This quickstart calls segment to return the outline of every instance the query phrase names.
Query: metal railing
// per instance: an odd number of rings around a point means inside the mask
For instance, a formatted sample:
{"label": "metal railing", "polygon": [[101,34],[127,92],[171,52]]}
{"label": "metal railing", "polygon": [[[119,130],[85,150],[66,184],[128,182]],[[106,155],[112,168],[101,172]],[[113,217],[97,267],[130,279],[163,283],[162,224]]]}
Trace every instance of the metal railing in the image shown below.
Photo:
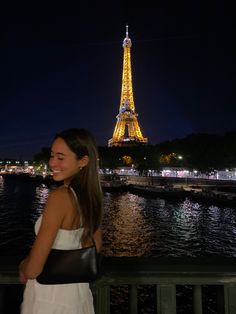
{"label": "metal railing", "polygon": [[[138,313],[138,287],[145,285],[154,285],[156,288],[155,313],[162,314],[176,314],[176,286],[192,286],[193,295],[192,298],[193,302],[192,306],[194,314],[203,314],[202,287],[212,285],[217,286],[217,314],[236,314],[236,258],[210,257],[184,258],[159,258],[137,257],[104,257],[102,265],[102,273],[101,278],[91,284],[95,302],[96,314],[110,314],[110,295],[111,287],[116,286],[128,285],[128,313],[134,314]],[[17,267],[19,258],[4,258],[0,259],[0,303],[4,301],[1,294],[5,285],[19,284]]]}
{"label": "metal railing", "polygon": [[212,285],[217,286],[217,314],[236,314],[236,259],[232,258],[213,257],[183,258],[157,258],[135,257],[111,257],[105,259],[103,264],[104,272],[103,276],[91,286],[94,292],[95,300],[96,314],[110,314],[110,292],[112,286],[128,285],[128,313],[133,314],[138,314],[138,287],[145,285],[154,285],[156,288],[155,313],[162,314],[177,314],[176,303],[176,286],[182,286],[191,285],[193,293],[192,299],[193,301],[192,308],[194,314],[203,314],[203,308],[202,287]]}

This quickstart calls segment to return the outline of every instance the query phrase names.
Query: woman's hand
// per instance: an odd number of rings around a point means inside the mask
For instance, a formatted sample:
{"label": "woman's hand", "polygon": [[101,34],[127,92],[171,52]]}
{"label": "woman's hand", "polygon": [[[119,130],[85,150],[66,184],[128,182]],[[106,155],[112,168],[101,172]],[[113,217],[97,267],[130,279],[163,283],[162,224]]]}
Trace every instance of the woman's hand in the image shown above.
{"label": "woman's hand", "polygon": [[19,279],[20,283],[25,284],[26,284],[28,279],[26,278],[22,270],[22,268],[23,268],[26,261],[27,260],[24,260],[20,263],[19,268]]}
{"label": "woman's hand", "polygon": [[22,272],[23,271],[19,271],[19,279],[20,283],[25,284],[27,283],[27,279]]}

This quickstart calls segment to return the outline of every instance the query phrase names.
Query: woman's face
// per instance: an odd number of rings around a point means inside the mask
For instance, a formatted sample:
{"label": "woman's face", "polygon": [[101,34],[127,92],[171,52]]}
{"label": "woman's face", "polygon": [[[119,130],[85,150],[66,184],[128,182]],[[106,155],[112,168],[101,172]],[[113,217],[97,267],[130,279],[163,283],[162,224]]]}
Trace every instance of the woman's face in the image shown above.
{"label": "woman's face", "polygon": [[81,169],[82,165],[81,163],[82,159],[78,160],[76,157],[75,153],[70,150],[66,143],[62,138],[58,137],[59,138],[55,139],[52,145],[51,150],[51,156],[49,161],[49,165],[53,173],[53,179],[56,181],[64,181],[64,183],[69,184],[74,175],[76,175]]}

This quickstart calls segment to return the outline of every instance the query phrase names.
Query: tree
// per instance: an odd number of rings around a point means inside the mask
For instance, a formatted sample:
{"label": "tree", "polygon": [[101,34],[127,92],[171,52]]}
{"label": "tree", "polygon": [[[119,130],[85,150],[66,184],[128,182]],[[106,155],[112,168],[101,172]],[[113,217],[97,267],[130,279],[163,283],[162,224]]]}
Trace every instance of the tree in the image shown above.
{"label": "tree", "polygon": [[46,147],[43,147],[41,150],[41,152],[37,153],[33,156],[33,162],[36,163],[42,163],[47,164],[49,160],[51,151],[50,148]]}

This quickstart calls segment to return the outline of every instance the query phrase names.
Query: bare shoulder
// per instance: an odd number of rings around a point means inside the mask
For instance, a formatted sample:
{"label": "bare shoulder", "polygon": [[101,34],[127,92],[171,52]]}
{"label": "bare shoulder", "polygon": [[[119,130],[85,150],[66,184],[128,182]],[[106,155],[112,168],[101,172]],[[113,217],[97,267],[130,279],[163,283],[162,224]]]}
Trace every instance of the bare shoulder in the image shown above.
{"label": "bare shoulder", "polygon": [[71,190],[67,187],[63,185],[63,186],[58,187],[50,192],[49,196],[52,197],[64,197],[69,195],[69,190]]}
{"label": "bare shoulder", "polygon": [[49,195],[47,203],[49,205],[57,205],[57,209],[59,206],[60,208],[65,206],[67,207],[71,202],[71,194],[70,189],[64,186],[62,186],[52,190],[49,194]]}

